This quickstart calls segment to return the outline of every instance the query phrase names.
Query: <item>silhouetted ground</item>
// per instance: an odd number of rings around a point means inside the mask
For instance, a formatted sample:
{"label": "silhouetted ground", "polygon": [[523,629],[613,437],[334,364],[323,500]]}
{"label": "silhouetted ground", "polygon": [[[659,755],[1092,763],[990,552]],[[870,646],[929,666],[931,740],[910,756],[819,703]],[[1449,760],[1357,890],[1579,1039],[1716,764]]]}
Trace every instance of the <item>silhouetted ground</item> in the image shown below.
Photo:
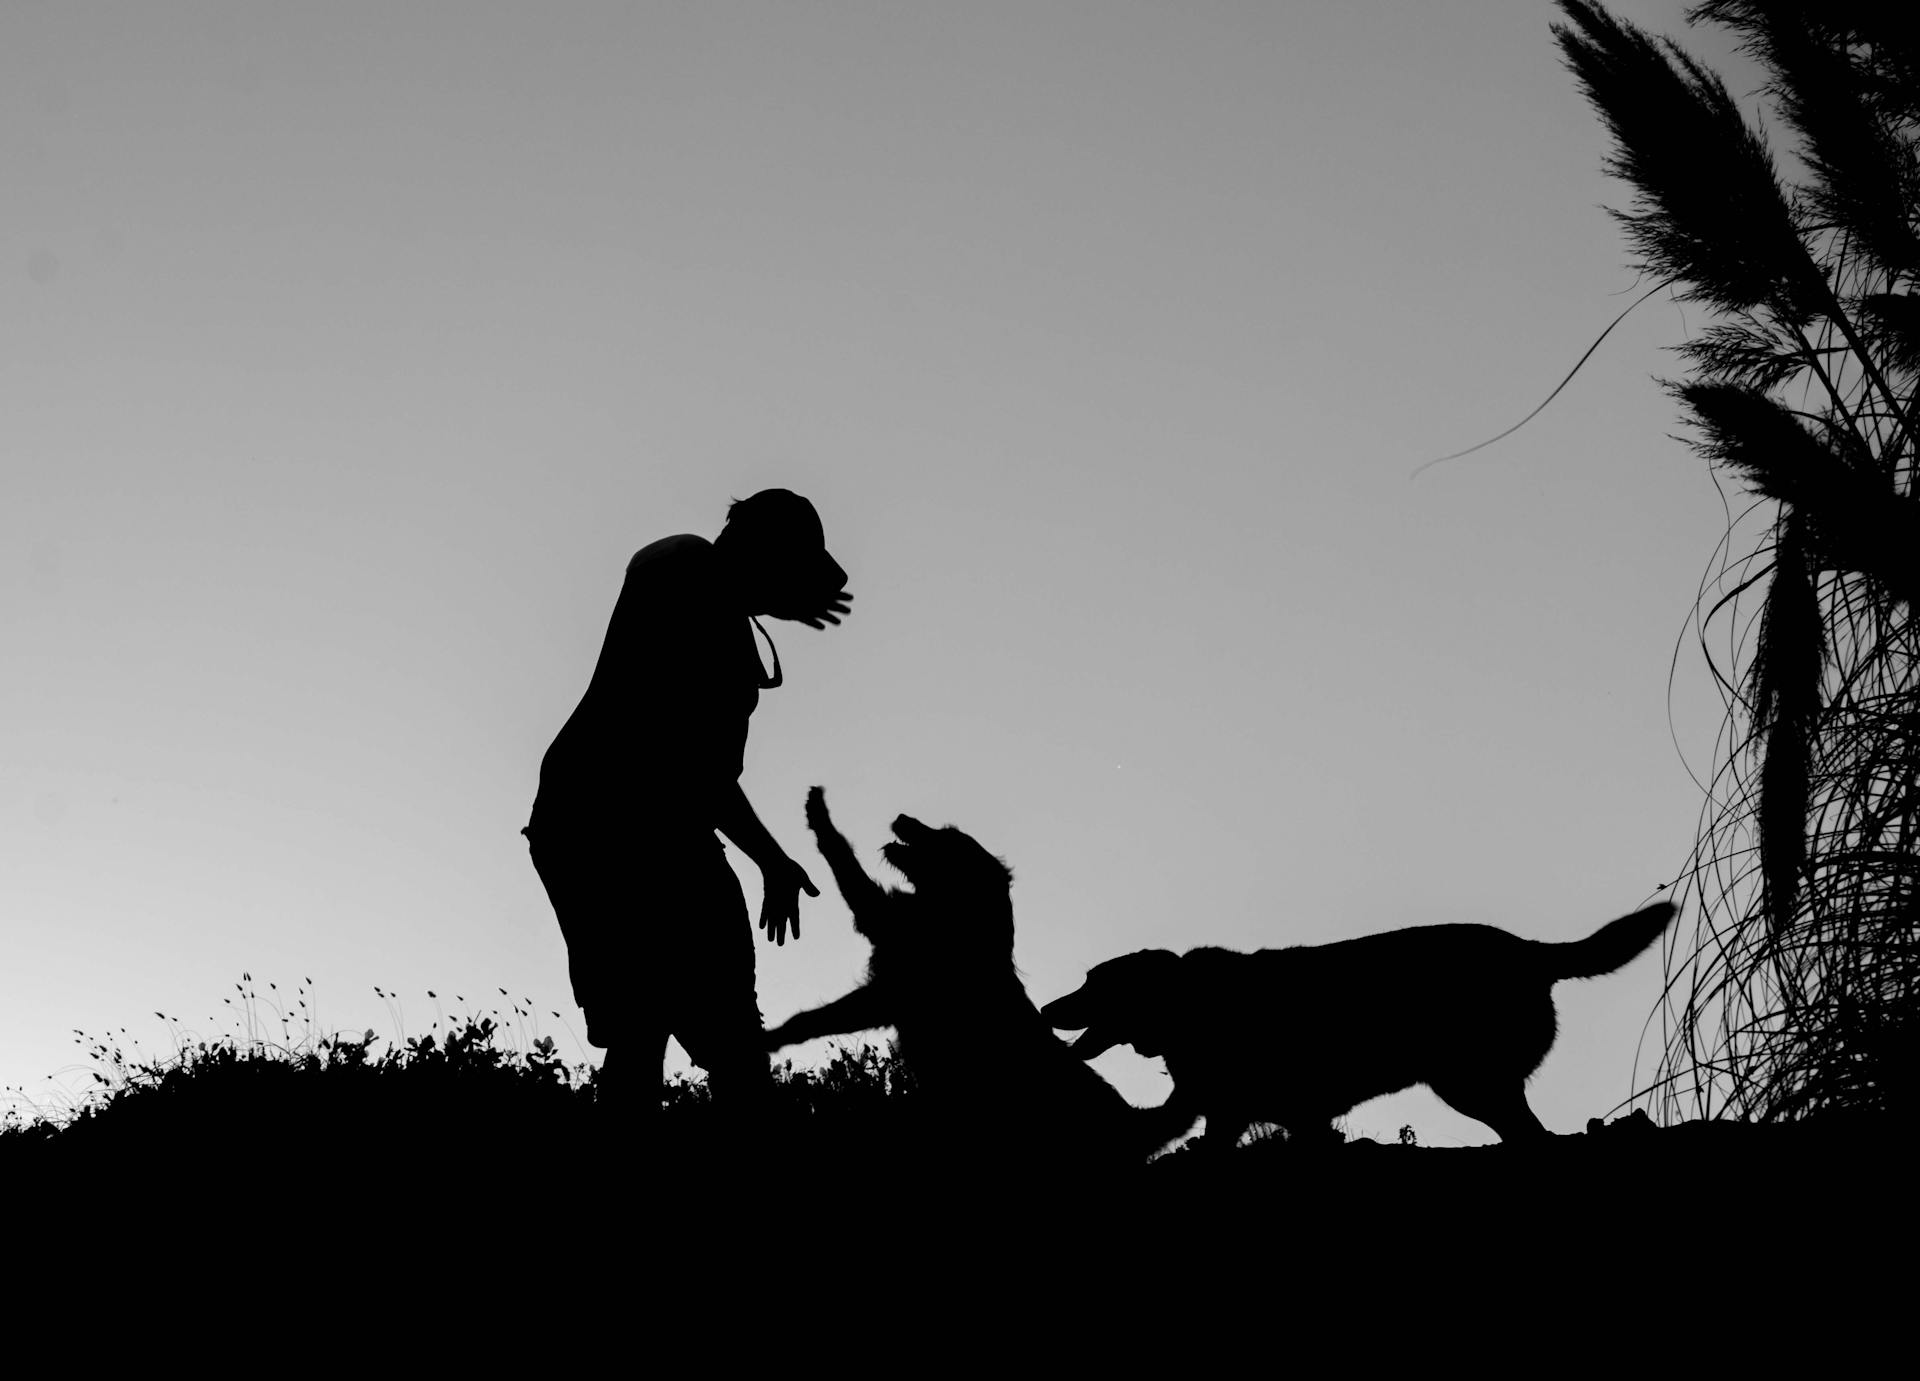
{"label": "silhouetted ground", "polygon": [[1439,1149],[1361,1142],[1318,1152],[1267,1140],[1216,1158],[1185,1150],[1128,1173],[1096,1177],[1014,1147],[964,1147],[916,1127],[915,1099],[856,1084],[825,1100],[790,1096],[773,1124],[747,1134],[695,1100],[663,1117],[658,1138],[637,1147],[581,1089],[558,1078],[465,1077],[457,1061],[382,1078],[369,1068],[335,1077],[237,1060],[118,1098],[61,1131],[35,1127],[0,1136],[8,1241],[64,1286],[113,1272],[239,1325],[207,1301],[273,1281],[272,1306],[243,1320],[267,1339],[326,1324],[426,1331],[547,1317],[569,1337],[678,1336],[695,1316],[733,1320],[703,1335],[714,1348],[828,1357],[847,1342],[883,1351],[863,1368],[919,1370],[898,1349],[1014,1350],[1034,1362],[1041,1337],[1061,1365],[1196,1363],[1231,1339],[1301,1363],[1307,1338],[1348,1348],[1348,1360],[1417,1341],[1430,1361],[1562,1371],[1581,1355],[1744,1354],[1816,1340],[1831,1360],[1907,1329],[1913,1289],[1912,1136],[1881,1122],[1656,1127],[1640,1118],[1533,1146]]}

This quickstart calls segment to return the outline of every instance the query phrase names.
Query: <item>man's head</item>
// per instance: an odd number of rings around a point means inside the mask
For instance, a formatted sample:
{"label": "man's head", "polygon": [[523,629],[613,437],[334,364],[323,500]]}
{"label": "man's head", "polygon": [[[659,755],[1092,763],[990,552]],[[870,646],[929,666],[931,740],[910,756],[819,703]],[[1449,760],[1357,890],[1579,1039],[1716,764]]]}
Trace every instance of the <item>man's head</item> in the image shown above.
{"label": "man's head", "polygon": [[851,598],[846,592],[847,573],[826,549],[822,524],[811,502],[787,489],[768,489],[732,503],[714,547],[728,566],[736,593],[747,604],[746,612],[799,621],[816,628],[836,622],[847,613]]}

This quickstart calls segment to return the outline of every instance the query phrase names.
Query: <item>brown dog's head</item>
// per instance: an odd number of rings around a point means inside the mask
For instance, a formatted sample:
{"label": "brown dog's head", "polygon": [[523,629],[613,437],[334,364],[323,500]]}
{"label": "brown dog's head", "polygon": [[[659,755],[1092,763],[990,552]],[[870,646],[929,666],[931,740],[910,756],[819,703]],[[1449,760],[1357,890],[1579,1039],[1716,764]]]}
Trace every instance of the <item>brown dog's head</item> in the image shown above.
{"label": "brown dog's head", "polygon": [[1143,1057],[1162,1055],[1176,1014],[1180,955],[1168,950],[1142,950],[1095,965],[1079,989],[1044,1006],[1042,1016],[1057,1030],[1081,1029],[1082,1033],[1069,1047],[1083,1059],[1092,1059],[1115,1045],[1130,1044]]}
{"label": "brown dog's head", "polygon": [[934,828],[903,814],[893,822],[894,839],[879,850],[886,861],[910,883],[919,898],[959,917],[961,912],[972,918],[969,929],[980,925],[980,918],[995,918],[995,936],[1003,927],[1006,951],[1012,947],[1011,868],[970,836],[954,826]]}
{"label": "brown dog's head", "polygon": [[882,846],[880,854],[918,890],[954,891],[971,894],[1006,894],[1013,876],[1009,867],[967,834],[952,826],[935,829],[903,813],[892,824],[895,839]]}

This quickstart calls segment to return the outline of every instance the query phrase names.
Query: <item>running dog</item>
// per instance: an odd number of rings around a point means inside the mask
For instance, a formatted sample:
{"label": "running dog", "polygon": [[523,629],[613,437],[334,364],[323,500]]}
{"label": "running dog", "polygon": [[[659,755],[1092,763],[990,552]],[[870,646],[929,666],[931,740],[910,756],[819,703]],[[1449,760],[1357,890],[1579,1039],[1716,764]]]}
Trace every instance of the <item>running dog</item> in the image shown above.
{"label": "running dog", "polygon": [[810,790],[805,815],[851,913],[856,931],[873,945],[866,980],[836,1001],[798,1014],[766,1034],[769,1051],[818,1037],[891,1026],[898,1029],[898,1055],[952,1135],[985,1145],[1012,1146],[1082,1164],[1089,1156],[1116,1165],[1138,1163],[1192,1127],[1193,1115],[1177,1126],[1178,1111],[1135,1108],[1059,1040],[1029,997],[1013,964],[1014,926],[1009,866],[957,827],[932,828],[907,815],[898,816],[881,854],[912,890],[885,887],[868,876],[829,816],[821,787]]}
{"label": "running dog", "polygon": [[1218,948],[1140,951],[1095,965],[1081,988],[1046,1005],[1043,1017],[1056,1029],[1082,1031],[1070,1049],[1087,1060],[1118,1044],[1130,1044],[1141,1056],[1163,1056],[1175,1086],[1170,1103],[1207,1118],[1205,1147],[1226,1151],[1254,1121],[1280,1123],[1292,1139],[1326,1140],[1333,1120],[1368,1099],[1423,1083],[1458,1112],[1487,1124],[1505,1142],[1549,1136],[1526,1102],[1525,1085],[1552,1047],[1558,1025],[1550,989],[1561,979],[1597,977],[1621,968],[1653,944],[1671,925],[1678,908],[1664,901],[1614,921],[1579,942],[1549,943],[1528,940],[1491,926],[1466,924],[1417,927],[1328,944],[1240,953]]}

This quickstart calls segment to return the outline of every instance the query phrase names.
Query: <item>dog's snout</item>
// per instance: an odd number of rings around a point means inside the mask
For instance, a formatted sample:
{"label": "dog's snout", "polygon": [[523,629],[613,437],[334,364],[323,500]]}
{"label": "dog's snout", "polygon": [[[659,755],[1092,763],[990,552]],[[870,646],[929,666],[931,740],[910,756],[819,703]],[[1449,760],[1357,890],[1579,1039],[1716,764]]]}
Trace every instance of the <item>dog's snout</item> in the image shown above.
{"label": "dog's snout", "polygon": [[1089,1060],[1103,1053],[1117,1043],[1110,1033],[1096,1029],[1087,986],[1046,1004],[1041,1010],[1043,1018],[1054,1030],[1081,1031],[1080,1035],[1066,1044],[1082,1060]]}
{"label": "dog's snout", "polygon": [[1085,992],[1083,988],[1075,992],[1056,999],[1040,1008],[1042,1015],[1053,1029],[1081,1029],[1085,1024],[1085,1020],[1075,1020],[1076,1000]]}
{"label": "dog's snout", "polygon": [[892,829],[896,837],[903,842],[911,844],[932,834],[931,829],[912,817],[902,814],[893,822]]}

